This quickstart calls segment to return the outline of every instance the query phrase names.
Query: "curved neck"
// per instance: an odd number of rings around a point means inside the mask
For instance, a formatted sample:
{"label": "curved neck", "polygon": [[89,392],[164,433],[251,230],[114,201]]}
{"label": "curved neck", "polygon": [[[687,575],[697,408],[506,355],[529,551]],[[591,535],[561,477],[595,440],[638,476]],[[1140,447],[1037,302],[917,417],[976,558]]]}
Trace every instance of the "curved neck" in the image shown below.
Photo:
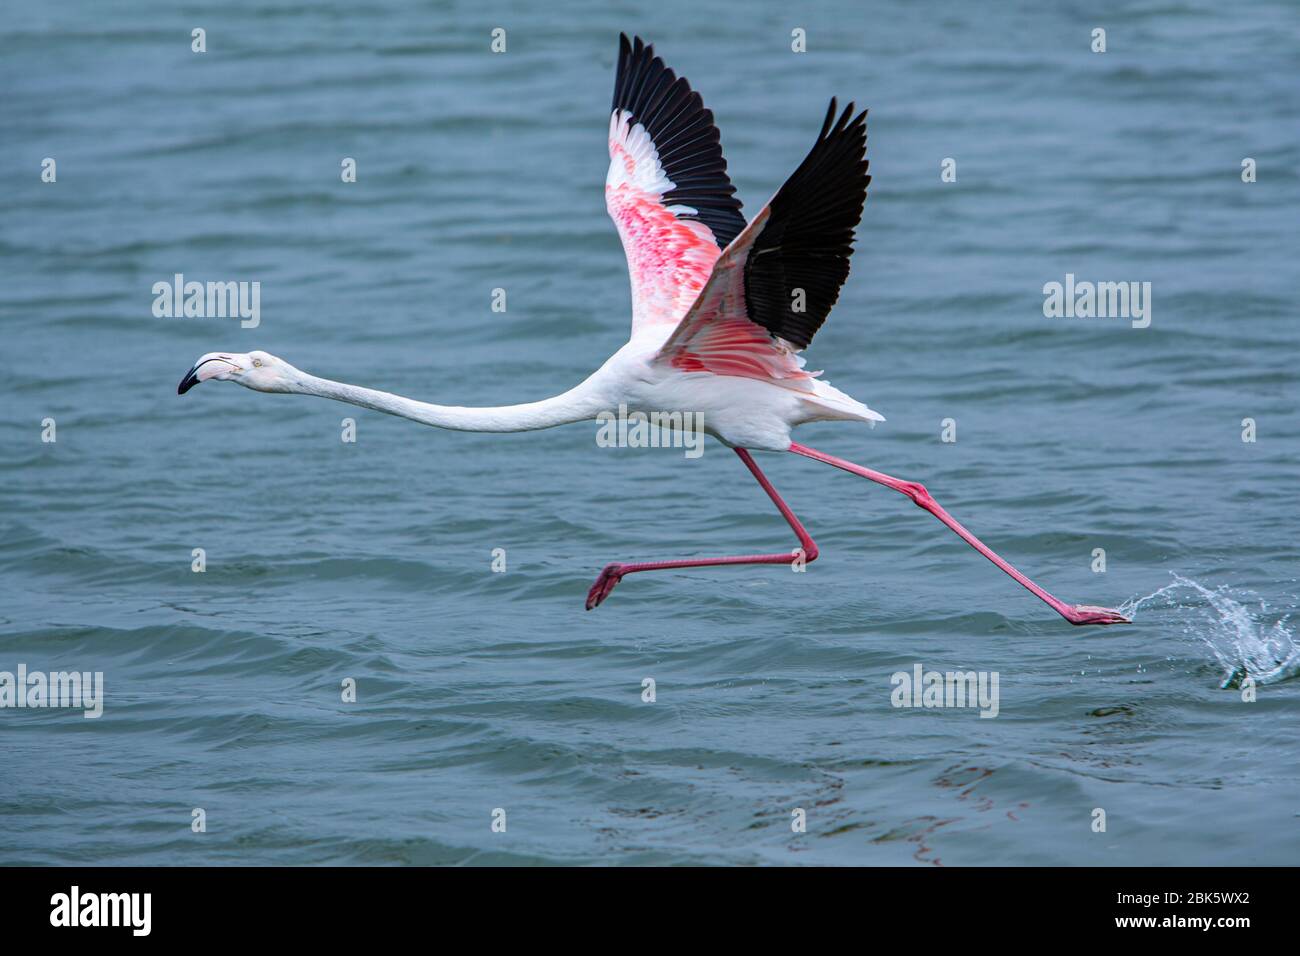
{"label": "curved neck", "polygon": [[511,432],[543,429],[563,424],[593,419],[605,407],[589,379],[562,394],[536,402],[506,406],[484,407],[445,406],[422,402],[385,392],[300,373],[300,377],[292,391],[323,397],[371,409],[444,429],[481,432]]}

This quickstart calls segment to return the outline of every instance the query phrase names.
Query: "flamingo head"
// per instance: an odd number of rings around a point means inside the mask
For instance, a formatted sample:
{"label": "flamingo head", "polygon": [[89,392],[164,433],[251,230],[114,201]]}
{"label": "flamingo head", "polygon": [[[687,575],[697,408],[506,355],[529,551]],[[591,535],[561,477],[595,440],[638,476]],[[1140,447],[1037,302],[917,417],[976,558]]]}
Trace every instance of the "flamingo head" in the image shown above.
{"label": "flamingo head", "polygon": [[249,353],[212,352],[201,356],[180,382],[177,391],[180,396],[199,383],[212,379],[223,381],[234,381],[250,389],[265,392],[291,392],[302,373],[282,359],[263,351],[254,351]]}

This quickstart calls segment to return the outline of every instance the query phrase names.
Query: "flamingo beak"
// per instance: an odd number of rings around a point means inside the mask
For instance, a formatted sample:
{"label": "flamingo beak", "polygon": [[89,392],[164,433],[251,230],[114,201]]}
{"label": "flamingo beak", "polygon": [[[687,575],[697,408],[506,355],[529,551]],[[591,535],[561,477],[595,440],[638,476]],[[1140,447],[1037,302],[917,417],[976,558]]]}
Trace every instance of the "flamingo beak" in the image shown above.
{"label": "flamingo beak", "polygon": [[197,375],[197,367],[190,369],[179,384],[177,391],[177,395],[183,395],[195,385],[199,384],[200,380]]}
{"label": "flamingo beak", "polygon": [[238,371],[240,367],[227,358],[216,356],[203,358],[188,371],[179,384],[177,390],[177,395],[183,395],[193,387],[217,374],[222,370],[220,366],[204,369],[209,362],[223,362]]}

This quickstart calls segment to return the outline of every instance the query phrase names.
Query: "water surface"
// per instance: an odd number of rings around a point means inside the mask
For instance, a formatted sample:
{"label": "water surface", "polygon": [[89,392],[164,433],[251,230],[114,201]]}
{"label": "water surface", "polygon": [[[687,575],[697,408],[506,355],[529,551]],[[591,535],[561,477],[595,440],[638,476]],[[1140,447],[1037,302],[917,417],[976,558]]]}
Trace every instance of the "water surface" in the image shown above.
{"label": "water surface", "polygon": [[[641,15],[604,3],[289,4],[258,1],[209,6],[38,4],[0,32],[3,369],[0,373],[0,669],[103,671],[108,699],[98,721],[71,711],[0,711],[0,863],[1097,864],[1294,863],[1300,850],[1300,692],[1287,613],[1296,605],[1296,309],[1300,12],[1290,3],[951,6],[828,2],[802,13],[771,1],[726,8],[667,0]],[[263,348],[315,373],[455,405],[527,401],[567,389],[626,340],[629,304],[624,260],[603,206],[606,121],[619,30],[648,36],[715,110],[735,182],[751,216],[804,156],[831,94],[869,106],[873,184],[848,286],[807,357],[835,384],[885,414],[884,426],[811,425],[801,441],[924,484],[989,544],[1066,600],[1135,607],[1132,627],[1074,630],[899,495],[802,458],[766,455],[760,462],[816,537],[824,556],[803,574],[765,567],[636,575],[590,615],[581,601],[606,561],[792,548],[787,528],[731,453],[597,448],[594,425],[509,436],[448,433],[325,402],[209,384],[177,399],[175,382],[202,352]],[[261,281],[261,324],[153,317],[151,284],[180,272],[193,279]],[[999,673],[1000,713],[891,707],[891,674],[922,666]],[[1043,317],[1042,286],[1065,278],[1152,282],[1152,323]],[[1260,678],[1256,702],[1223,685],[1243,663]],[[495,26],[507,28],[508,53],[488,52]],[[792,28],[808,30],[808,53],[790,52]],[[342,157],[358,160],[358,182],[340,182]],[[57,158],[58,183],[40,183],[43,158]],[[1242,158],[1258,160],[1258,183],[1240,181]],[[1089,51],[1095,26],[1108,29],[1108,52]],[[209,52],[191,53],[190,29],[202,26]],[[357,420],[356,444],[339,441],[343,417]],[[791,832],[791,809],[807,811],[808,833]],[[957,182],[939,181],[943,158],[957,159]],[[191,833],[192,809],[206,810],[207,833]],[[490,311],[494,288],[507,289],[508,311]]]}

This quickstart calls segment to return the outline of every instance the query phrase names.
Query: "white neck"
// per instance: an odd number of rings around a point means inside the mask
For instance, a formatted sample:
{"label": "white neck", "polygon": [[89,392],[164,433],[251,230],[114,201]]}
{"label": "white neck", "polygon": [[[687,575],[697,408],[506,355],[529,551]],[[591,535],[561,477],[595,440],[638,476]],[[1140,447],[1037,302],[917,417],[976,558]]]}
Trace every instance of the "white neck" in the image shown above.
{"label": "white neck", "polygon": [[290,391],[323,397],[371,409],[444,429],[481,432],[511,432],[543,429],[563,424],[593,419],[606,406],[590,378],[564,393],[537,402],[495,407],[471,407],[445,406],[422,402],[385,392],[330,380],[299,372],[298,379]]}

